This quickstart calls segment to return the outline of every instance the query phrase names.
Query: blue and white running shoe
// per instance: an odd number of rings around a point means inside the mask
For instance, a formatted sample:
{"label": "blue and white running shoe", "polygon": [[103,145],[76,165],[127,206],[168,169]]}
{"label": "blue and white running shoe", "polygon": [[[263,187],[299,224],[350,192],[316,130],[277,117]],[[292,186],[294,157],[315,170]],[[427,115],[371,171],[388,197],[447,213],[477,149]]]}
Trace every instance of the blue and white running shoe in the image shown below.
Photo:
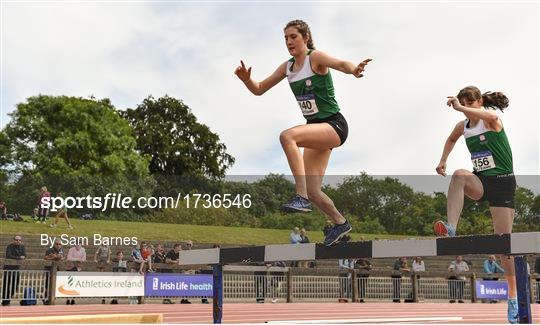
{"label": "blue and white running shoe", "polygon": [[311,204],[308,199],[305,198],[298,194],[296,194],[290,201],[282,205],[281,210],[285,212],[293,213],[302,212],[311,212],[312,208]]}
{"label": "blue and white running shoe", "polygon": [[339,239],[348,233],[352,230],[352,227],[348,221],[346,220],[344,224],[338,225],[334,225],[327,234],[324,241],[324,245],[326,246],[330,246],[337,242]]}

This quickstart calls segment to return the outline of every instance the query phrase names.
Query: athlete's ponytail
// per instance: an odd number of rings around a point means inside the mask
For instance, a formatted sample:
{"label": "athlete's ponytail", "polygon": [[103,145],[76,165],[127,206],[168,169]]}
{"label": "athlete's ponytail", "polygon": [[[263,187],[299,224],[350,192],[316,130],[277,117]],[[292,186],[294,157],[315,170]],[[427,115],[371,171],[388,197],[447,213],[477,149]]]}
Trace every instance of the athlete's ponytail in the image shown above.
{"label": "athlete's ponytail", "polygon": [[501,92],[487,92],[482,95],[483,102],[483,106],[486,107],[491,107],[499,109],[502,111],[509,105],[509,99]]}
{"label": "athlete's ponytail", "polygon": [[463,98],[469,101],[473,101],[483,99],[483,106],[498,109],[502,111],[509,105],[509,99],[501,92],[487,92],[482,94],[478,88],[474,86],[469,86],[464,88],[459,92],[457,96],[458,100],[461,100]]}
{"label": "athlete's ponytail", "polygon": [[307,39],[307,45],[308,49],[314,50],[315,48],[313,41],[313,38],[309,27],[307,23],[301,20],[295,20],[288,22],[284,29],[285,30],[290,27],[295,27],[303,37],[305,39]]}

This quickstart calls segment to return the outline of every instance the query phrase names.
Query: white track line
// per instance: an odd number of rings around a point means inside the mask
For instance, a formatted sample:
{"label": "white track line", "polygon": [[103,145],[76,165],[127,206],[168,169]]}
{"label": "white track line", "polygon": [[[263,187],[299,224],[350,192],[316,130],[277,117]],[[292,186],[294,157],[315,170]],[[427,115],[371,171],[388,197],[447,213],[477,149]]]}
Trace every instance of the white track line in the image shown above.
{"label": "white track line", "polygon": [[325,324],[329,323],[336,324],[362,323],[401,322],[414,322],[437,321],[459,321],[463,320],[463,317],[415,317],[411,318],[382,318],[360,319],[340,319],[318,320],[289,320],[267,321],[267,323],[276,324],[283,324],[287,323],[296,324]]}

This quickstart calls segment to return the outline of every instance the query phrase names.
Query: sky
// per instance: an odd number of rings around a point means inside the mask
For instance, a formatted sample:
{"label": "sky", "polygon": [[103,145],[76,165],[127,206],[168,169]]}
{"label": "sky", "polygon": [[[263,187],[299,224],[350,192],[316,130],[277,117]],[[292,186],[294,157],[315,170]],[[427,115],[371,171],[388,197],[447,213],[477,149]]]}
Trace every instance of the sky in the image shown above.
{"label": "sky", "polygon": [[[286,79],[262,96],[253,96],[233,73],[242,58],[252,69],[252,79],[259,81],[265,78],[289,57],[284,41],[283,28],[289,20],[302,19],[310,25],[316,47],[332,56],[357,63],[366,58],[373,58],[361,79],[332,70],[337,100],[349,124],[349,138],[343,146],[334,150],[327,171],[329,175],[354,175],[364,172],[374,175],[434,175],[446,139],[457,122],[464,118],[462,114],[446,106],[446,96],[455,95],[465,86],[475,85],[482,91],[502,91],[510,98],[510,106],[501,117],[513,151],[515,173],[521,175],[539,175],[539,5],[537,1],[359,2],[266,2],[262,3],[228,2],[87,2],[3,1],[1,8],[1,96],[0,128],[7,124],[16,105],[37,94],[109,98],[118,109],[133,108],[149,95],[160,97],[166,94],[183,100],[201,122],[217,133],[236,161],[228,175],[265,175],[269,173],[291,174],[279,143],[279,135],[282,130],[305,122]],[[448,159],[448,172],[461,168],[471,169],[470,157],[462,137]]]}

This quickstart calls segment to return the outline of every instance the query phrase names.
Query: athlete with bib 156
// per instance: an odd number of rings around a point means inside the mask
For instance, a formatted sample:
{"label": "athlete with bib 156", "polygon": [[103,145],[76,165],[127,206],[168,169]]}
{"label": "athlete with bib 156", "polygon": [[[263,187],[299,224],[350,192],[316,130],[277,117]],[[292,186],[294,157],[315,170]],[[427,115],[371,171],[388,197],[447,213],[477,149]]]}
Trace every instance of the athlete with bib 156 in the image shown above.
{"label": "athlete with bib 156", "polygon": [[[368,58],[357,65],[350,62],[334,58],[327,54],[315,49],[310,29],[304,21],[295,20],[288,23],[284,29],[286,46],[292,58],[282,64],[267,78],[260,82],[251,79],[251,67],[247,68],[242,60],[234,72],[252,93],[259,96],[263,94],[286,77],[307,123],[287,129],[280,134],[280,141],[295,180],[296,194],[291,201],[283,205],[282,209],[287,212],[311,212],[311,200],[334,223],[334,227],[327,233],[324,243],[331,246],[352,229],[350,224],[338,211],[329,197],[321,191],[322,181],[328,163],[332,148],[338,147],[344,143],[348,134],[348,127],[335,98],[330,68],[353,75],[357,78],[362,77],[365,66],[372,60]],[[304,148],[303,156],[299,148]]]}
{"label": "athlete with bib 156", "polygon": [[[457,124],[445,143],[442,156],[439,165],[435,168],[438,174],[446,176],[446,160],[458,139],[463,135],[470,153],[474,171],[459,169],[454,172],[449,187],[447,201],[447,214],[448,222],[438,221],[434,224],[434,230],[437,236],[455,236],[458,222],[464,204],[464,195],[476,201],[488,201],[495,234],[511,233],[515,213],[514,206],[514,199],[516,187],[516,181],[513,172],[512,152],[501,120],[493,109],[505,109],[510,101],[502,92],[489,92],[482,94],[477,87],[470,86],[461,90],[457,97],[448,97],[447,105],[464,114],[467,118]],[[513,323],[518,323],[518,316],[517,293],[513,257],[509,256],[501,258],[508,285],[508,322]]]}

